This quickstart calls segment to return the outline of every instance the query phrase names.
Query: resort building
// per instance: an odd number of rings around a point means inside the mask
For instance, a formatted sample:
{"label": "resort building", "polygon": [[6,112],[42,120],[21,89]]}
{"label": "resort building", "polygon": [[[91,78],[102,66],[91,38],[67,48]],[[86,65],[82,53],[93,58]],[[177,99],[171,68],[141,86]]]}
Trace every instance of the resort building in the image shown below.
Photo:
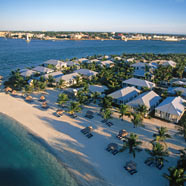
{"label": "resort building", "polygon": [[115,59],[113,60],[120,61],[123,59],[121,57],[117,56],[113,58]]}
{"label": "resort building", "polygon": [[101,94],[104,94],[105,91],[109,89],[105,86],[101,85],[89,85],[89,88],[90,92],[94,92],[93,93],[97,92]]}
{"label": "resort building", "polygon": [[176,62],[169,60],[171,61],[166,61],[162,63],[162,66],[170,66],[174,68],[176,67]]}
{"label": "resort building", "polygon": [[87,63],[89,60],[86,58],[81,58],[77,60],[81,63]]}
{"label": "resort building", "polygon": [[31,70],[38,72],[42,74],[45,74],[54,72],[54,70],[52,69],[47,68],[42,66],[38,66],[34,68]]}
{"label": "resort building", "polygon": [[145,105],[149,111],[150,112],[158,105],[161,99],[161,97],[153,91],[147,91],[149,92],[145,92],[141,94],[131,101],[126,104],[128,105],[132,108],[135,109],[140,105]]}
{"label": "resort building", "polygon": [[130,78],[130,79],[123,81],[122,84],[123,87],[132,86],[137,87],[135,88],[142,90],[140,89],[146,88],[151,89],[156,86],[155,85],[155,84],[151,82],[146,80],[142,80],[137,78]]}
{"label": "resort building", "polygon": [[100,64],[101,66],[112,67],[114,66],[114,62],[110,60],[105,60],[107,61],[101,61]]}
{"label": "resort building", "polygon": [[181,95],[183,98],[186,98],[186,88],[180,87],[176,87],[172,88],[169,92],[171,94],[176,95],[179,91]]}
{"label": "resort building", "polygon": [[47,74],[43,75],[44,78],[47,79],[49,78],[49,76],[53,77],[54,79],[62,77],[64,74],[60,71],[56,71],[58,72],[54,72]]}
{"label": "resort building", "polygon": [[80,69],[80,66],[78,62],[76,61],[67,61],[65,62],[67,66],[67,67],[71,67],[76,66],[76,69]]}
{"label": "resort building", "polygon": [[32,70],[26,69],[19,71],[21,72],[20,75],[24,77],[24,78],[33,76],[33,75],[37,73],[37,72]]}
{"label": "resort building", "polygon": [[180,97],[168,97],[161,103],[155,108],[155,116],[171,122],[178,123],[180,119],[184,113],[185,109],[184,103],[186,102],[186,100],[185,100],[179,96]]}
{"label": "resort building", "polygon": [[126,87],[109,94],[108,96],[112,97],[114,102],[119,105],[122,104],[124,104],[133,99],[137,96],[139,95],[140,91],[134,87]]}
{"label": "resort building", "polygon": [[62,76],[58,78],[56,78],[56,82],[59,82],[60,80],[64,80],[65,86],[68,86],[66,87],[76,84],[76,77],[80,75],[77,73],[69,73],[71,74],[67,74]]}
{"label": "resort building", "polygon": [[100,63],[101,61],[97,59],[93,59],[89,61],[91,62],[89,63]]}
{"label": "resort building", "polygon": [[74,72],[79,74],[85,77],[92,78],[90,77],[95,76],[99,73],[98,72],[92,71],[88,69],[79,69],[75,71]]}
{"label": "resort building", "polygon": [[52,65],[53,66],[57,69],[59,69],[67,67],[67,64],[64,62],[58,60],[54,60],[53,59],[49,60],[45,62],[44,61],[44,66],[47,67],[48,65]]}

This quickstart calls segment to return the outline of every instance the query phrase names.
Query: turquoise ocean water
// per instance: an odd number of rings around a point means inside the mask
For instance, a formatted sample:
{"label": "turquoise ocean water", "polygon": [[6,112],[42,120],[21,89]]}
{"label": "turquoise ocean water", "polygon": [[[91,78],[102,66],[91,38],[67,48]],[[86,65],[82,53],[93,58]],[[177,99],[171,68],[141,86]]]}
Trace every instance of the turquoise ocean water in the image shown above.
{"label": "turquoise ocean water", "polygon": [[0,186],[76,186],[77,184],[74,180],[58,160],[34,137],[17,122],[14,120],[0,113]]}

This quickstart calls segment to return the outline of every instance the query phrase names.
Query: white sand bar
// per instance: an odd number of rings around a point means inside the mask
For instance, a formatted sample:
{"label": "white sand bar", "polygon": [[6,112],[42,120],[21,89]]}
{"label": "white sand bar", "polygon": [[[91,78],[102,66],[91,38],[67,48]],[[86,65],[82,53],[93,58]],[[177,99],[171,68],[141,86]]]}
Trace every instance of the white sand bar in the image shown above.
{"label": "white sand bar", "polygon": [[[82,113],[79,113],[77,118],[73,119],[65,114],[60,118],[56,117],[54,113],[57,108],[55,103],[59,92],[50,90],[46,95],[50,108],[47,110],[42,110],[40,105],[41,103],[37,101],[40,95],[34,95],[34,103],[26,103],[21,97],[13,97],[4,93],[0,93],[0,112],[6,114],[15,119],[31,131],[45,140],[54,150],[57,154],[58,158],[67,166],[69,171],[84,185],[91,186],[141,186],[147,186],[168,185],[168,182],[162,176],[163,172],[167,172],[167,168],[171,166],[175,166],[178,158],[177,150],[182,149],[185,144],[184,140],[180,137],[175,135],[176,132],[174,124],[168,123],[155,119],[145,120],[145,128],[133,128],[127,117],[126,120],[122,121],[116,118],[112,119],[114,126],[110,127],[101,122],[102,118],[97,115],[99,108],[94,105],[88,106],[83,109]],[[122,142],[115,137],[121,129],[138,134],[143,143],[142,147],[147,148],[151,148],[151,144],[149,142],[153,139],[152,136],[156,131],[156,126],[166,126],[173,137],[172,139],[167,140],[169,149],[171,153],[168,158],[169,162],[165,164],[164,168],[161,171],[154,167],[149,167],[143,163],[149,155],[144,151],[137,153],[135,160],[130,154],[129,156],[128,151],[120,153],[115,156],[105,150],[109,143],[114,142],[121,146],[122,146]],[[134,160],[137,164],[138,174],[130,175],[123,167],[128,160]],[[94,127],[93,137],[89,139],[80,132],[81,129],[90,125]],[[86,119],[84,116],[87,110],[95,112],[93,119]],[[118,117],[116,113],[114,117]]]}

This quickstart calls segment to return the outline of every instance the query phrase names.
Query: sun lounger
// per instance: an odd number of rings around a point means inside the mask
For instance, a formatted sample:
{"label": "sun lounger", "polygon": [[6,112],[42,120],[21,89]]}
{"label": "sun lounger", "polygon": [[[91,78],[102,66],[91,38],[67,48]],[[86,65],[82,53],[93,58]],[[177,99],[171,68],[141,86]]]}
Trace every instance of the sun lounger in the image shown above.
{"label": "sun lounger", "polygon": [[112,151],[112,148],[108,147],[105,149],[109,152]]}
{"label": "sun lounger", "polygon": [[94,135],[90,133],[89,133],[85,136],[87,136],[87,138],[90,138]]}
{"label": "sun lounger", "polygon": [[132,176],[134,174],[137,173],[137,170],[135,169],[128,171]]}
{"label": "sun lounger", "polygon": [[111,122],[106,122],[106,125],[110,127],[114,124]]}
{"label": "sun lounger", "polygon": [[115,150],[111,153],[114,155],[115,155],[120,151],[116,150]]}

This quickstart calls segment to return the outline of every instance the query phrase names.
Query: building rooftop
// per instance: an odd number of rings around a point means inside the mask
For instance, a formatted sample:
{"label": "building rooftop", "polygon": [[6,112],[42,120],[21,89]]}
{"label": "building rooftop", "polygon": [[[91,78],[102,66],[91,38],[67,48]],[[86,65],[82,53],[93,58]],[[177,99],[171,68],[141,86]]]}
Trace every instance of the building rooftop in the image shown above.
{"label": "building rooftop", "polygon": [[131,101],[126,104],[129,105],[133,107],[137,107],[139,105],[144,105],[148,108],[150,108],[156,105],[161,99],[161,97],[153,91],[147,91],[149,92],[145,92],[141,94]]}
{"label": "building rooftop", "polygon": [[31,70],[36,71],[42,73],[50,73],[54,71],[55,70],[51,69],[41,66],[38,66],[34,68]]}
{"label": "building rooftop", "polygon": [[167,97],[163,102],[158,105],[158,107],[156,107],[156,111],[157,110],[167,113],[174,115],[178,115],[179,116],[183,113],[185,109],[184,102],[186,102],[186,100],[185,100],[179,96],[180,97]]}
{"label": "building rooftop", "polygon": [[130,78],[130,79],[123,81],[123,83],[128,84],[135,86],[144,87],[151,88],[155,87],[155,84],[151,82],[146,80],[142,80],[137,78]]}
{"label": "building rooftop", "polygon": [[76,73],[87,76],[92,76],[98,74],[98,72],[92,71],[88,69],[79,69],[73,72],[75,72]]}

